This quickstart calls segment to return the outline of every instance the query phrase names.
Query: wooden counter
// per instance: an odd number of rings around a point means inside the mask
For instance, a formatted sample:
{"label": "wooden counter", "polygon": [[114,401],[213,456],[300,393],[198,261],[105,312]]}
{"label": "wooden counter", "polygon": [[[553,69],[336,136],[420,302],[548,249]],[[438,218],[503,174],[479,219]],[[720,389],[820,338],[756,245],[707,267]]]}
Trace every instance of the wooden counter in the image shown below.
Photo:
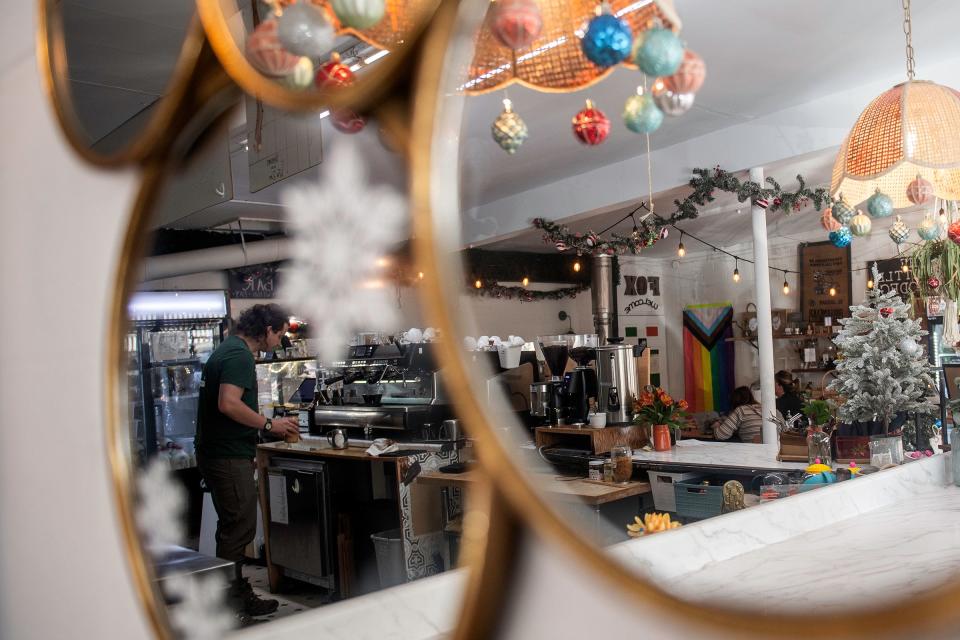
{"label": "wooden counter", "polygon": [[[596,506],[651,492],[650,483],[639,481],[613,484],[594,481],[583,478],[574,478],[543,474],[536,478],[544,490],[554,498],[584,502],[592,506]],[[466,488],[479,479],[480,471],[468,471],[458,474],[452,474],[435,471],[424,471],[416,477],[419,483]]]}

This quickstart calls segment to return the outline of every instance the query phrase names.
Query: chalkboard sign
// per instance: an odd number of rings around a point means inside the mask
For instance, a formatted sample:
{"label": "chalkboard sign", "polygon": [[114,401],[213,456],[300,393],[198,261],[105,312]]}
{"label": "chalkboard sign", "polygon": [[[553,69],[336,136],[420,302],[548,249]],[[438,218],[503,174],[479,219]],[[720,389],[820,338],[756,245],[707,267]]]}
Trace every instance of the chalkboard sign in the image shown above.
{"label": "chalkboard sign", "polygon": [[237,299],[267,299],[275,297],[279,287],[277,267],[277,263],[271,263],[227,270],[229,292],[231,297]]}
{"label": "chalkboard sign", "polygon": [[877,285],[879,292],[884,293],[894,288],[902,300],[907,303],[912,292],[918,291],[918,287],[912,273],[903,271],[904,259],[900,258],[891,258],[867,262],[868,274],[872,278],[872,267],[876,264],[880,277],[880,281]]}
{"label": "chalkboard sign", "polygon": [[798,247],[801,276],[801,309],[805,322],[817,325],[824,324],[824,317],[837,318],[849,317],[852,291],[850,247],[838,248],[828,241],[802,244]]}

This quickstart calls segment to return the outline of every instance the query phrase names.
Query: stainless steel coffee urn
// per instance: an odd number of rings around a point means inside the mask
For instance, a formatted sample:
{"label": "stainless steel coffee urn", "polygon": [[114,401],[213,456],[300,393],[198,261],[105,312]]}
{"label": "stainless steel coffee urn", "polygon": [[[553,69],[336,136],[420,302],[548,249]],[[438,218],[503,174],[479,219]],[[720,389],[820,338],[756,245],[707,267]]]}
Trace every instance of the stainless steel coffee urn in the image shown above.
{"label": "stainless steel coffee urn", "polygon": [[624,344],[608,344],[597,348],[596,366],[599,385],[598,401],[600,409],[607,414],[607,425],[623,424],[631,422],[633,417],[633,406],[642,389],[638,372],[638,359],[642,354],[644,347]]}

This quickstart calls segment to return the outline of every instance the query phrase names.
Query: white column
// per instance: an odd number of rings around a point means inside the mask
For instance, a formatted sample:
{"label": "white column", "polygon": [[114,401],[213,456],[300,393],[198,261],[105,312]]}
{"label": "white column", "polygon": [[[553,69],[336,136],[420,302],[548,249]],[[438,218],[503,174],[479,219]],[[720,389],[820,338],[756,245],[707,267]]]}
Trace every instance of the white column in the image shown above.
{"label": "white column", "polygon": [[[776,445],[778,441],[776,425],[767,418],[776,412],[776,402],[774,376],[774,359],[770,286],[769,275],[767,230],[765,209],[754,204],[751,209],[754,246],[754,259],[758,329],[757,342],[759,353],[759,370],[761,386],[761,406],[763,418],[763,443]],[[749,174],[750,180],[763,185],[764,176],[762,168],[751,168]]]}

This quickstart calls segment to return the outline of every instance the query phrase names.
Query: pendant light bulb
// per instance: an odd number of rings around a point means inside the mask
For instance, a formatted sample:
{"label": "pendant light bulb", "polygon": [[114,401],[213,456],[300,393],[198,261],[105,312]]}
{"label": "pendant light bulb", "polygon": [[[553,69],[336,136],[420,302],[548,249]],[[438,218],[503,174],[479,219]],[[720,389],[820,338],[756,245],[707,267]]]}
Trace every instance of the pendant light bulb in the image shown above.
{"label": "pendant light bulb", "polygon": [[422,280],[423,279],[425,275],[424,272],[420,271],[419,271],[417,275],[418,280]]}
{"label": "pendant light bulb", "polygon": [[831,296],[835,296],[837,292],[835,286],[831,286],[829,290],[829,295]]}
{"label": "pendant light bulb", "polygon": [[522,280],[522,284],[525,288],[526,287],[529,285],[529,278],[526,276],[524,276]]}
{"label": "pendant light bulb", "polygon": [[475,288],[477,289],[481,289],[482,287],[482,281],[479,279],[477,279],[474,284]]}
{"label": "pendant light bulb", "polygon": [[578,259],[576,260],[573,265],[573,269],[576,273],[581,271],[581,264]]}
{"label": "pendant light bulb", "polygon": [[682,241],[680,241],[678,245],[677,254],[681,258],[685,256],[686,253],[684,245]]}
{"label": "pendant light bulb", "polygon": [[738,262],[737,260],[736,265],[733,274],[733,281],[737,284],[740,280],[740,275],[738,267]]}
{"label": "pendant light bulb", "polygon": [[904,273],[908,273],[909,271],[909,265],[905,262],[904,262],[901,267],[901,269]]}
{"label": "pendant light bulb", "polygon": [[873,277],[869,277],[866,284],[868,290],[869,289],[873,289],[874,287],[874,282],[872,278]]}
{"label": "pendant light bulb", "polygon": [[784,295],[789,295],[790,291],[790,289],[789,284],[785,276],[785,279],[783,285],[783,291]]}

